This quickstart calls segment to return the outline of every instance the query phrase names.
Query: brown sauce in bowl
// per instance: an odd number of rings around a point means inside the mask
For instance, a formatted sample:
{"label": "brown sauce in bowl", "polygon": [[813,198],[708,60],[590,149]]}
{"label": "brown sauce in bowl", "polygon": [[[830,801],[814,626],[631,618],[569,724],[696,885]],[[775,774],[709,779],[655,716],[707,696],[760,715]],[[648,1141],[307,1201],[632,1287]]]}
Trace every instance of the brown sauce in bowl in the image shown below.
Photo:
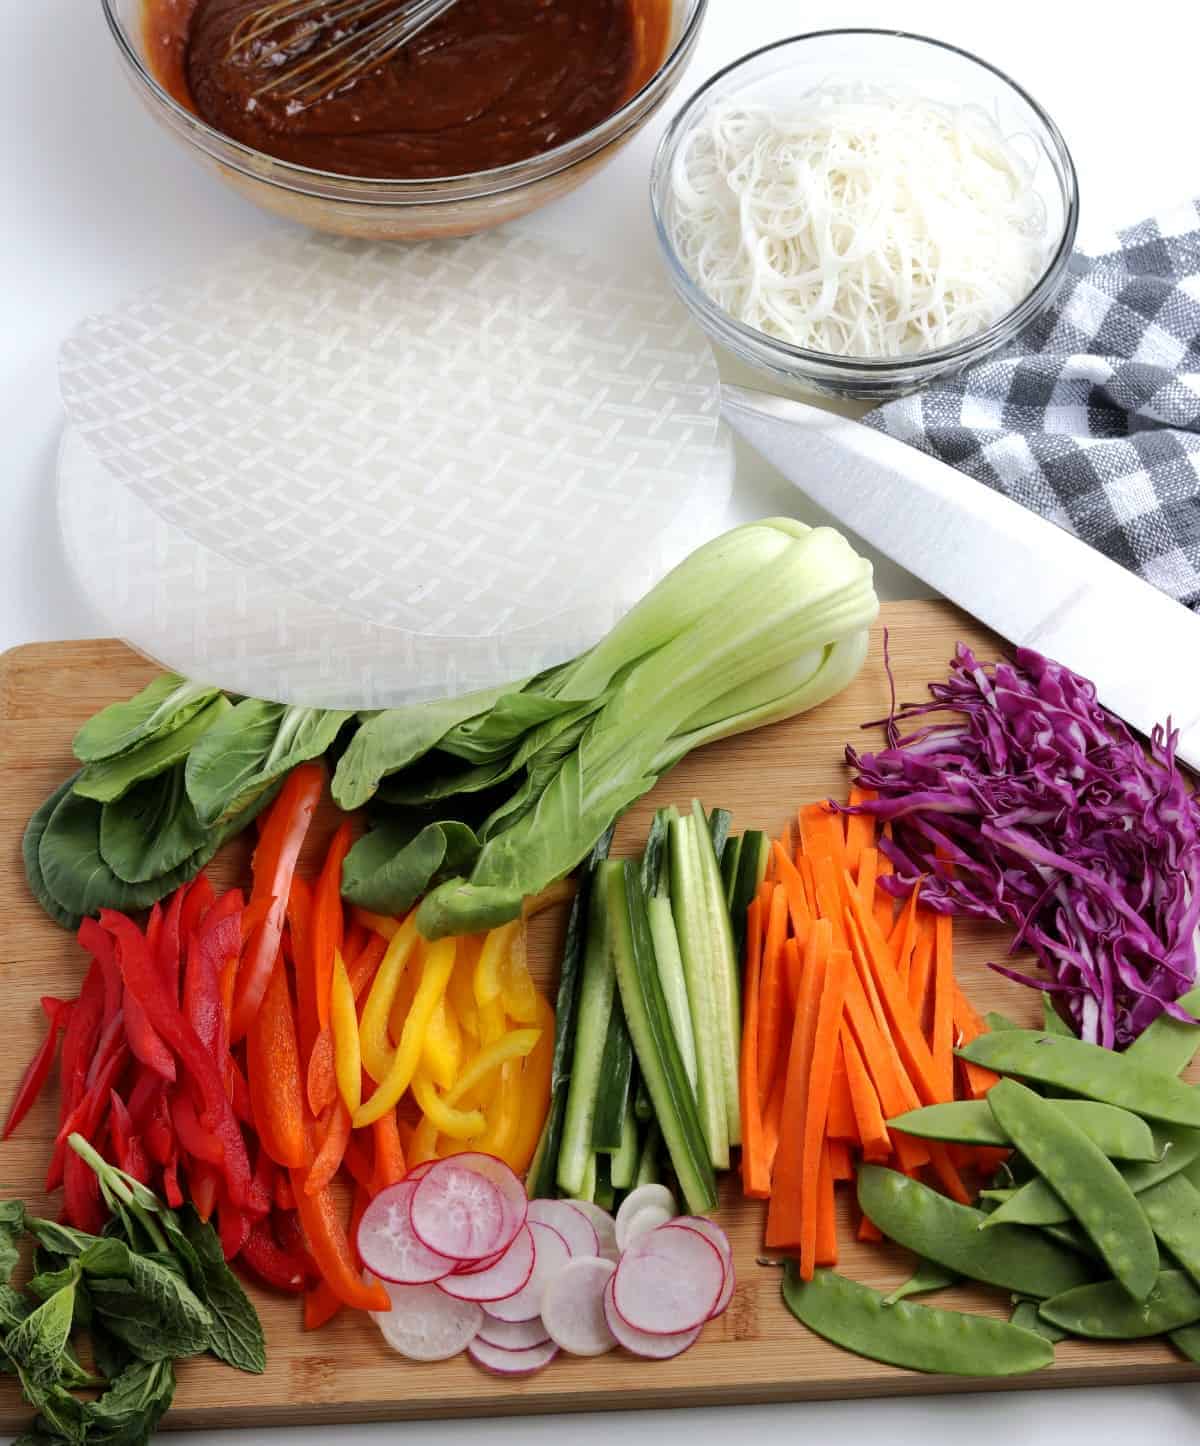
{"label": "brown sauce in bowl", "polygon": [[230,55],[231,36],[243,16],[261,9],[266,0],[145,0],[144,36],[152,73],[175,98],[223,134],[269,155],[310,168],[360,177],[410,179],[463,175],[522,161],[580,136],[609,117],[653,76],[664,56],[670,24],[671,0],[462,0],[391,59],[340,90],[304,106],[262,89],[271,75],[262,62]]}

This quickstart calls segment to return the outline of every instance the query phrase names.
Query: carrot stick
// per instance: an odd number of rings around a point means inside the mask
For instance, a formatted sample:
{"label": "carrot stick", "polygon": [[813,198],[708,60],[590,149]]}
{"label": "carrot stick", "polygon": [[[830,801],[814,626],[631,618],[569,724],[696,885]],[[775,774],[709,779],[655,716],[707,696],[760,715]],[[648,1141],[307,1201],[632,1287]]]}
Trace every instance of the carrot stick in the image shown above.
{"label": "carrot stick", "polygon": [[[877,1092],[879,1103],[885,1119],[919,1106],[920,1102],[910,1080],[906,1077],[890,1037],[882,1032],[857,972],[852,970],[846,997],[846,1015],[866,1068]],[[899,1164],[905,1171],[918,1169],[930,1160],[926,1142],[897,1132],[890,1137]]]}
{"label": "carrot stick", "polygon": [[[959,1045],[966,1044],[986,1031],[985,1025],[955,982],[954,991],[953,1023]],[[970,1099],[982,1099],[998,1080],[999,1076],[989,1069],[960,1059],[958,1063],[962,1071],[965,1091]]]}
{"label": "carrot stick", "polygon": [[870,977],[878,989],[886,1013],[889,1035],[898,1051],[905,1069],[924,1103],[940,1102],[946,1097],[941,1090],[941,1082],[932,1054],[897,974],[892,956],[872,914],[864,909],[856,893],[849,891],[850,917],[854,925],[852,932],[858,966],[865,979]]}
{"label": "carrot stick", "polygon": [[845,840],[841,817],[827,801],[802,806],[797,813],[801,846],[805,855],[812,858],[823,856],[832,859],[838,874],[846,867],[846,855]]}
{"label": "carrot stick", "polygon": [[870,847],[862,849],[859,859],[856,886],[860,897],[865,907],[874,909],[876,898],[876,888],[880,856],[877,849]]}
{"label": "carrot stick", "polygon": [[882,1241],[883,1237],[881,1233],[871,1220],[864,1213],[860,1219],[857,1235],[858,1240],[862,1242],[878,1243]]}
{"label": "carrot stick", "polygon": [[781,1136],[776,1158],[772,1193],[768,1209],[766,1243],[771,1248],[794,1248],[800,1245],[802,1224],[801,1188],[806,1128],[808,1091],[824,977],[832,947],[832,928],[827,920],[817,920],[811,928],[801,978],[801,988],[789,1048],[782,1113],[790,1128]]}
{"label": "carrot stick", "polygon": [[838,1259],[834,1182],[829,1141],[824,1141],[818,1164],[817,1218],[815,1224],[815,1237],[814,1264],[822,1266],[836,1266]]}
{"label": "carrot stick", "polygon": [[801,1277],[808,1280],[812,1279],[816,1264],[820,1176],[829,1167],[828,1150],[825,1138],[832,1078],[848,977],[852,964],[848,951],[836,948],[830,951],[821,992],[812,1050],[810,1072],[805,1104],[800,1197],[801,1247]]}
{"label": "carrot stick", "polygon": [[[795,938],[789,938],[784,942],[782,969],[788,1010],[790,1015],[794,1016],[799,998],[801,977],[803,969],[803,955],[800,941]],[[781,1066],[787,1062],[780,1059]],[[780,1054],[784,1049],[781,1043]],[[808,939],[806,930],[805,943]]]}
{"label": "carrot stick", "polygon": [[928,1007],[932,999],[934,941],[934,929],[926,911],[921,911],[918,917],[918,930],[907,985],[907,993],[918,1023],[927,1038],[932,1039],[932,1015]]}
{"label": "carrot stick", "polygon": [[796,867],[804,883],[807,903],[809,907],[810,916],[814,918],[818,916],[816,891],[811,860],[802,850],[798,850],[795,856]]}
{"label": "carrot stick", "polygon": [[861,1143],[850,1089],[844,1045],[839,1033],[836,1050],[831,1088],[827,1132],[830,1138],[857,1146]]}
{"label": "carrot stick", "polygon": [[841,948],[850,947],[844,919],[844,908],[841,897],[842,891],[841,879],[850,877],[837,871],[832,856],[814,856],[812,863],[817,905],[817,916],[829,920],[833,930],[834,946]]}
{"label": "carrot stick", "polygon": [[787,932],[787,894],[782,885],[775,885],[772,892],[763,948],[759,999],[758,1078],[761,1101],[768,1099],[774,1082],[781,1045],[786,985],[783,970],[783,947]]}
{"label": "carrot stick", "polygon": [[779,882],[785,890],[793,934],[802,940],[812,916],[802,876],[787,852],[776,842],[772,845],[776,856],[776,872]]}
{"label": "carrot stick", "polygon": [[907,900],[892,934],[888,940],[888,946],[892,953],[901,982],[907,987],[912,955],[917,936],[917,924],[916,920],[920,886],[919,881]]}
{"label": "carrot stick", "polygon": [[870,1078],[859,1047],[848,1027],[843,1025],[842,1040],[849,1094],[851,1099],[864,1160],[870,1163],[880,1163],[887,1160],[892,1152],[892,1143],[882,1111],[876,1089]]}
{"label": "carrot stick", "polygon": [[854,1179],[854,1168],[849,1147],[845,1141],[830,1139],[826,1141],[833,1181],[850,1181]]}
{"label": "carrot stick", "polygon": [[780,1139],[786,1082],[782,1073],[777,1080],[771,1096],[763,1113],[763,1150],[768,1176],[772,1177]]}
{"label": "carrot stick", "polygon": [[944,1187],[945,1193],[960,1204],[970,1204],[970,1196],[963,1183],[950,1155],[950,1146],[938,1141],[925,1141],[929,1149],[931,1167]]}
{"label": "carrot stick", "polygon": [[954,987],[952,937],[952,920],[948,914],[938,913],[935,923],[934,973],[934,999],[932,1041],[932,1058],[941,1101],[952,1101],[954,1092],[954,1040],[953,1033]]}
{"label": "carrot stick", "polygon": [[[894,901],[891,895],[878,887],[877,881],[894,873],[892,862],[880,847],[878,851],[876,892],[874,902],[874,912],[878,926],[885,936],[889,935],[893,925]],[[882,830],[883,837],[890,839],[892,835],[892,826],[890,822]],[[864,904],[868,903],[867,896],[863,895]]]}
{"label": "carrot stick", "polygon": [[744,1025],[741,1043],[739,1088],[742,1125],[741,1169],[744,1194],[751,1198],[766,1198],[770,1190],[770,1174],[764,1150],[762,1110],[758,1077],[759,995],[762,952],[762,911],[759,899],[755,897],[747,909],[743,994],[743,1011]]}
{"label": "carrot stick", "polygon": [[[858,881],[863,852],[874,848],[876,830],[875,819],[871,814],[852,814],[845,815],[845,842],[846,866]],[[873,801],[877,796],[874,790],[853,786],[849,793],[849,805],[854,808],[864,802]]]}

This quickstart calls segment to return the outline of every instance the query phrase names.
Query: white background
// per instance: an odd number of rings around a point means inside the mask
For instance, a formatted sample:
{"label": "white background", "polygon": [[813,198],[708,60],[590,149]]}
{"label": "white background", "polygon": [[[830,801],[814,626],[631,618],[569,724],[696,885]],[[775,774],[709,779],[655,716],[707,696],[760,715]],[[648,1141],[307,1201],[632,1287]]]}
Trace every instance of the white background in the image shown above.
{"label": "white background", "polygon": [[[125,88],[96,0],[6,0],[0,65],[0,297],[0,650],[22,642],[87,635],[97,631],[66,570],[54,518],[54,459],[62,423],[54,367],[59,340],[82,317],[275,225],[193,165],[147,118]],[[1079,169],[1083,229],[1130,222],[1200,190],[1200,150],[1196,130],[1200,7],[1190,2],[1115,7],[1022,0],[989,5],[939,0],[816,3],[812,0],[710,0],[709,17],[679,99],[737,55],[790,33],[839,25],[896,26],[936,36],[975,51],[1007,71],[1045,105],[1066,135]],[[806,1437],[822,1446],[970,1441],[971,1446],[1060,1446],[1198,1439],[1200,1435],[1200,1387],[1161,1387],[837,1403],[630,1415],[340,1428],[351,1446],[370,1446],[402,1431],[409,1440],[471,1446],[549,1446],[568,1433],[577,1446],[597,1446],[623,1433],[703,1446],[736,1436],[769,1446]],[[657,267],[646,197],[646,173],[666,112],[597,179],[525,224],[586,247],[618,247]],[[807,517],[811,510],[791,489],[742,456],[738,510],[750,515],[787,508]],[[194,1436],[196,1446],[278,1438],[278,1446],[308,1446],[329,1435],[317,1429]],[[880,590],[897,597],[912,591],[903,576],[885,568]]]}

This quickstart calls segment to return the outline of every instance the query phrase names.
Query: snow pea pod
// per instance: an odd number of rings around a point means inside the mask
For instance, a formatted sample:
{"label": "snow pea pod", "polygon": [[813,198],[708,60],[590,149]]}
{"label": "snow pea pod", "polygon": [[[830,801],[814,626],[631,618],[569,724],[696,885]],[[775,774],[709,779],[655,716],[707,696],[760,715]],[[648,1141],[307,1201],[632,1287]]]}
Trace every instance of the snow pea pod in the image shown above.
{"label": "snow pea pod", "polygon": [[[1131,1058],[1163,1073],[1180,1074],[1191,1061],[1200,1045],[1200,1024],[1188,1024],[1164,1012],[1157,1017],[1125,1051],[1125,1058]],[[1200,1013],[1200,985],[1178,999],[1177,1004],[1186,1012],[1194,1015]]]}
{"label": "snow pea pod", "polygon": [[[1200,1130],[1160,1126],[1153,1131],[1159,1158],[1152,1162],[1123,1166],[1121,1173],[1127,1185],[1136,1195],[1200,1163]],[[1003,1223],[1041,1226],[1064,1223],[1072,1218],[1070,1209],[1051,1187],[1039,1177],[1027,1182],[1014,1191],[985,1191],[987,1198],[1001,1200],[996,1213]]]}
{"label": "snow pea pod", "polygon": [[[1067,1116],[1015,1079],[1002,1079],[988,1092],[987,1103],[1006,1134],[1063,1200],[1099,1250],[1110,1270],[1135,1299],[1144,1300],[1155,1285],[1160,1263],[1154,1233],[1138,1201],[1113,1164]],[[995,1224],[1002,1212],[989,1216],[984,1229],[1004,1228]]]}
{"label": "snow pea pod", "polygon": [[956,1284],[962,1277],[956,1272],[948,1269],[933,1261],[923,1259],[918,1262],[912,1275],[884,1297],[884,1304],[890,1306],[910,1296],[932,1292]]}
{"label": "snow pea pod", "polygon": [[1200,1193],[1184,1173],[1180,1173],[1144,1192],[1137,1200],[1156,1236],[1194,1280],[1200,1283]]}
{"label": "snow pea pod", "polygon": [[[1136,1161],[1155,1161],[1160,1157],[1149,1125],[1138,1116],[1125,1109],[1088,1100],[1055,1099],[1051,1107],[1068,1118],[1109,1158]],[[930,1105],[890,1119],[888,1125],[911,1135],[973,1146],[1008,1147],[1012,1142],[985,1100],[957,1101]]]}
{"label": "snow pea pod", "polygon": [[1200,1364],[1200,1325],[1191,1325],[1169,1332],[1168,1337],[1175,1346],[1187,1359]]}
{"label": "snow pea pod", "polygon": [[1083,1041],[1040,1031],[1006,1031],[996,1034],[982,1034],[956,1052],[965,1059],[1006,1075],[1013,1075],[1066,1090],[1089,1099],[1121,1106],[1147,1118],[1200,1129],[1200,1093],[1142,1060],[1118,1054]]}
{"label": "snow pea pod", "polygon": [[1036,1333],[1053,1344],[1069,1336],[1068,1332],[1050,1322],[1041,1318],[1037,1301],[1025,1298],[1017,1298],[1009,1320],[1011,1324]]}
{"label": "snow pea pod", "polygon": [[1200,1289],[1183,1270],[1162,1271],[1146,1300],[1136,1302],[1117,1280],[1103,1281],[1078,1287],[1043,1301],[1039,1309],[1042,1317],[1074,1334],[1097,1339],[1134,1339],[1156,1336],[1200,1321]]}
{"label": "snow pea pod", "polygon": [[884,1235],[925,1258],[973,1279],[1037,1298],[1056,1295],[1091,1278],[1086,1259],[1037,1232],[1020,1227],[980,1229],[989,1217],[979,1210],[957,1204],[919,1182],[888,1168],[871,1165],[859,1169],[858,1198],[862,1209]]}
{"label": "snow pea pod", "polygon": [[794,1262],[789,1262],[784,1275],[783,1298],[792,1315],[820,1336],[862,1356],[919,1371],[970,1376],[1006,1376],[1030,1372],[1048,1366],[1053,1360],[1053,1345],[1034,1332],[989,1318],[902,1302],[888,1306],[880,1293],[829,1270],[818,1270],[810,1282],[801,1282]]}

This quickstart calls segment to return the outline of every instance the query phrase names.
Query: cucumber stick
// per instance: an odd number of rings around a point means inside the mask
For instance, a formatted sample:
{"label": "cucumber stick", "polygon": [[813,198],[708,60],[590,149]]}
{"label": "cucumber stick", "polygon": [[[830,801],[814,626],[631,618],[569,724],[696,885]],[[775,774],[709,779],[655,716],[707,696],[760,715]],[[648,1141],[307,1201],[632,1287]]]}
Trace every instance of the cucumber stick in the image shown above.
{"label": "cucumber stick", "polygon": [[721,1077],[725,1103],[729,1144],[741,1144],[740,1087],[739,1071],[741,1031],[741,1009],[739,969],[719,862],[712,843],[711,829],[705,827],[705,816],[699,800],[693,800],[692,813],[708,920],[711,965],[713,970]]}
{"label": "cucumber stick", "polygon": [[566,1196],[577,1195],[583,1190],[588,1162],[592,1155],[592,1134],[601,1081],[601,1073],[616,985],[608,934],[609,912],[605,889],[595,886],[589,901],[587,931],[580,982],[572,1068],[557,1167],[557,1184]]}
{"label": "cucumber stick", "polygon": [[707,827],[712,848],[718,867],[722,866],[725,850],[730,838],[730,828],[732,821],[732,815],[728,810],[717,808],[707,817],[700,811],[701,826]]}
{"label": "cucumber stick", "polygon": [[742,847],[742,837],[735,835],[728,838],[720,860],[722,880],[727,906],[732,909],[737,884],[739,864]]}
{"label": "cucumber stick", "polygon": [[749,830],[741,837],[736,878],[732,891],[727,895],[735,955],[740,960],[743,956],[746,921],[746,912],[766,873],[770,854],[770,838],[760,830]]}
{"label": "cucumber stick", "polygon": [[694,1092],[697,1087],[697,1057],[684,970],[670,899],[664,895],[654,895],[646,899],[648,919],[666,1005],[687,1075]]}
{"label": "cucumber stick", "polygon": [[730,1164],[728,1119],[723,1078],[716,976],[706,902],[706,884],[693,817],[682,817],[673,809],[670,824],[671,905],[684,968],[697,1062],[696,1100],[712,1167],[726,1170]]}
{"label": "cucumber stick", "polygon": [[663,995],[637,865],[630,861],[606,861],[600,868],[596,888],[607,899],[609,915],[609,940],[620,996],[639,1065],[673,1167],[689,1212],[700,1214],[716,1207],[716,1182],[707,1141],[697,1111],[696,1100],[685,1071]]}
{"label": "cucumber stick", "polygon": [[620,1147],[609,1156],[609,1170],[611,1183],[615,1189],[624,1190],[631,1188],[635,1181],[639,1160],[638,1138],[636,1122],[631,1108],[623,1118]]}
{"label": "cucumber stick", "polygon": [[650,1122],[641,1145],[634,1184],[634,1188],[651,1183],[659,1183],[661,1179],[660,1160],[661,1135],[656,1122]]}
{"label": "cucumber stick", "polygon": [[633,1070],[633,1049],[619,999],[614,997],[600,1070],[598,1091],[591,1134],[591,1145],[594,1150],[611,1152],[620,1148],[624,1138],[624,1123],[627,1115],[632,1117],[631,1084]]}

